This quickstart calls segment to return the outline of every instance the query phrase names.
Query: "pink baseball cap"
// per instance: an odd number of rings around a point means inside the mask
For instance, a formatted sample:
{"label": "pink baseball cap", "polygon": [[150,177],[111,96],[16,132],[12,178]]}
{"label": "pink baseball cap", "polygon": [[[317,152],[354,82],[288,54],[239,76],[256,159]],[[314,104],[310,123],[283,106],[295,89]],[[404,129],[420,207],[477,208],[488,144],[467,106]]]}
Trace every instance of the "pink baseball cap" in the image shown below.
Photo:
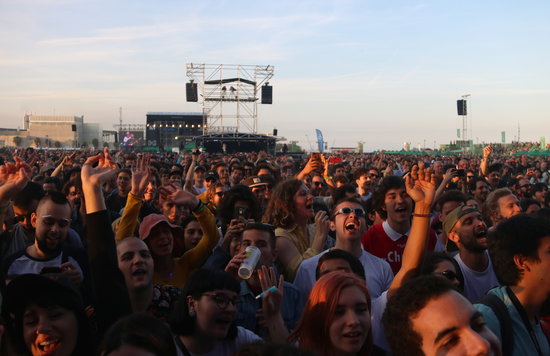
{"label": "pink baseball cap", "polygon": [[176,225],[170,223],[168,219],[164,215],[160,214],[148,214],[143,220],[140,225],[139,230],[139,235],[140,239],[144,240],[149,237],[151,231],[154,227],[160,223],[165,223],[172,229],[173,235],[182,235],[182,228]]}

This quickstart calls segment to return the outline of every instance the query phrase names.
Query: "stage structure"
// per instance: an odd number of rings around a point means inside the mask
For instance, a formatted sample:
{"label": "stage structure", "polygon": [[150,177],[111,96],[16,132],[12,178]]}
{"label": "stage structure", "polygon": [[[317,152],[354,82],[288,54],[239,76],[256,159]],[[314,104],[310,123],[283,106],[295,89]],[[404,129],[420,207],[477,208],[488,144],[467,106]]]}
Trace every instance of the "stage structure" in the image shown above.
{"label": "stage structure", "polygon": [[260,91],[262,95],[261,104],[272,104],[272,88],[268,81],[274,76],[274,67],[270,65],[239,65],[186,63],[186,73],[190,81],[187,85],[187,101],[201,102],[203,112],[203,123],[202,127],[203,135],[218,134],[257,133],[258,104]]}
{"label": "stage structure", "polygon": [[194,137],[202,135],[202,128],[204,120],[202,113],[176,112],[148,112],[146,118],[146,145],[147,149],[158,149],[161,151],[174,151],[174,148],[181,151],[194,140]]}

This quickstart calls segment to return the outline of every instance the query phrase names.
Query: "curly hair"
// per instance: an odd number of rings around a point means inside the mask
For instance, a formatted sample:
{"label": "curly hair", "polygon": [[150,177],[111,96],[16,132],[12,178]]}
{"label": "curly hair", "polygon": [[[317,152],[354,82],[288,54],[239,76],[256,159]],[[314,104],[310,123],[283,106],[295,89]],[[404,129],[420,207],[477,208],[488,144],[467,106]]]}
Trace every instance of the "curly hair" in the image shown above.
{"label": "curly hair", "polygon": [[412,320],[430,301],[444,294],[455,290],[450,281],[436,276],[427,275],[412,279],[399,288],[388,301],[382,319],[383,326],[388,343],[392,350],[394,355],[399,356],[425,356],[421,348],[422,342],[422,337],[414,330]]}
{"label": "curly hair", "polygon": [[294,197],[303,184],[302,180],[290,179],[278,184],[273,191],[263,218],[263,222],[271,224],[277,227],[288,228],[292,227],[295,223],[294,216]]}
{"label": "curly hair", "polygon": [[[336,271],[322,276],[314,285],[310,293],[301,318],[298,322],[296,328],[289,337],[289,343],[299,342],[301,348],[317,352],[320,356],[327,356],[332,354],[333,349],[330,336],[330,327],[335,318],[335,312],[343,290],[349,287],[358,287],[366,297],[368,311],[371,312],[370,295],[366,286],[365,280],[360,278],[352,273]],[[372,328],[369,328],[366,340],[357,355],[368,355],[372,348]]]}
{"label": "curly hair", "polygon": [[238,201],[246,202],[250,204],[250,210],[251,214],[250,218],[254,219],[254,221],[259,221],[261,218],[261,207],[256,197],[249,187],[242,184],[237,184],[228,191],[226,193],[219,206],[218,213],[222,221],[222,229],[224,233],[234,216],[235,203]]}

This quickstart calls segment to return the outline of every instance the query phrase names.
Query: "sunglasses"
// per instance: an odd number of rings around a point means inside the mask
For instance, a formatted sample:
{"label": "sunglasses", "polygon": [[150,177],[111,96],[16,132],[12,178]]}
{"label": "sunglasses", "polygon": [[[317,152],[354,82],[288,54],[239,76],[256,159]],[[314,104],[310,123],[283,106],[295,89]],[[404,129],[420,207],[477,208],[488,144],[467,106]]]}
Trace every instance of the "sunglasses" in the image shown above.
{"label": "sunglasses", "polygon": [[13,219],[15,220],[13,221],[17,223],[17,222],[21,223],[26,220],[30,220],[32,213],[27,213],[29,214],[21,215],[15,215]]}
{"label": "sunglasses", "polygon": [[344,207],[346,208],[342,208],[335,212],[334,216],[336,216],[340,214],[348,215],[352,213],[352,212],[357,216],[363,216],[366,214],[364,210],[360,208],[352,208]]}
{"label": "sunglasses", "polygon": [[210,297],[216,304],[219,308],[223,310],[227,308],[230,303],[234,306],[236,305],[239,299],[239,297],[238,296],[234,297],[229,297],[228,295],[220,293],[204,293],[201,295]]}
{"label": "sunglasses", "polygon": [[220,197],[224,197],[225,193],[226,192],[216,192],[215,194]]}
{"label": "sunglasses", "polygon": [[377,178],[380,176],[376,174],[369,174],[368,176],[371,178]]}
{"label": "sunglasses", "polygon": [[312,183],[316,186],[321,186],[322,184],[322,182],[314,182]]}

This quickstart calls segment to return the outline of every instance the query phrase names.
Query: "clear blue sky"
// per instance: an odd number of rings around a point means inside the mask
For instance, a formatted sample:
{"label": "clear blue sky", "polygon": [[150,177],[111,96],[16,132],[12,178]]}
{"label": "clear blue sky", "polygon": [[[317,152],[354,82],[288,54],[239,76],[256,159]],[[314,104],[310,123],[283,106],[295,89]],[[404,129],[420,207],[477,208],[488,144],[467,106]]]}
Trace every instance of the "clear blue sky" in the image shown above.
{"label": "clear blue sky", "polygon": [[99,122],[108,130],[118,119],[118,108],[122,106],[124,123],[144,123],[148,111],[201,111],[200,105],[185,101],[185,62],[275,65],[273,105],[259,105],[259,132],[270,132],[277,126],[280,136],[299,141],[308,149],[307,134],[313,145],[315,128],[321,129],[329,145],[355,147],[358,141],[364,141],[366,149],[398,149],[407,141],[413,146],[446,143],[454,139],[462,121],[456,114],[456,99],[471,93],[470,108],[474,142],[500,141],[500,131],[507,131],[507,141],[513,140],[520,123],[522,141],[550,137],[550,2],[546,1],[302,1],[139,1],[0,0],[0,127],[20,127],[25,112],[47,115],[85,115],[85,122]]}

